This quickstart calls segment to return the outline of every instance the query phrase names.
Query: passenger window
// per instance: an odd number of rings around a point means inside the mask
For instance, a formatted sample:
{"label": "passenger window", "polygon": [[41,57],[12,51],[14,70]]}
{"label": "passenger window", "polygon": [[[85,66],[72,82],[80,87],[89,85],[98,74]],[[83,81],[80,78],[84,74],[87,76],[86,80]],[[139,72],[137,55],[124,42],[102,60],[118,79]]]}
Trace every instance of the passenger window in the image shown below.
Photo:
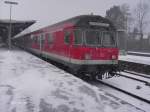
{"label": "passenger window", "polygon": [[43,46],[45,39],[45,37],[42,33],[41,38],[41,43]]}
{"label": "passenger window", "polygon": [[40,36],[37,36],[37,41],[40,46]]}
{"label": "passenger window", "polygon": [[53,40],[53,36],[50,32],[48,35],[48,44],[52,44],[54,39]]}
{"label": "passenger window", "polygon": [[69,44],[70,42],[70,33],[71,32],[67,31],[66,30],[64,40],[66,44]]}
{"label": "passenger window", "polygon": [[82,31],[80,30],[75,30],[74,33],[74,44],[77,45],[81,45],[83,40],[82,33]]}
{"label": "passenger window", "polygon": [[37,43],[37,36],[34,36],[33,39],[34,43]]}

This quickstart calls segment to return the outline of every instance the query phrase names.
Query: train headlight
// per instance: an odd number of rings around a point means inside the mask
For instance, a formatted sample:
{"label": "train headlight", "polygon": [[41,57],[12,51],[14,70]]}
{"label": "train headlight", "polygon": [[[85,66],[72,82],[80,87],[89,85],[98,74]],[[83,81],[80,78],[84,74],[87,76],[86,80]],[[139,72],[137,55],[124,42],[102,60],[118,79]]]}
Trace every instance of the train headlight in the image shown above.
{"label": "train headlight", "polygon": [[115,60],[117,58],[116,55],[112,55],[112,59]]}
{"label": "train headlight", "polygon": [[86,60],[90,60],[91,59],[91,55],[89,54],[85,54],[85,58]]}

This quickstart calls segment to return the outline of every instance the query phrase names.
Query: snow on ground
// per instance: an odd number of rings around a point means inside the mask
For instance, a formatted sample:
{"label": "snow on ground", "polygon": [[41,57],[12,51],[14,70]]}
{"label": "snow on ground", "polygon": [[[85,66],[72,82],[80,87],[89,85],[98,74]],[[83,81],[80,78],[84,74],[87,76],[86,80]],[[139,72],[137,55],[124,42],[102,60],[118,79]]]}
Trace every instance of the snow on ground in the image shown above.
{"label": "snow on ground", "polygon": [[[137,81],[127,78],[123,77],[119,76],[121,77],[113,78],[105,80],[104,81],[110,84],[114,84],[113,85],[122,89],[130,92],[146,99],[150,100],[150,86],[146,86],[144,83]],[[138,90],[137,87],[140,87]]]}
{"label": "snow on ground", "polygon": [[[119,72],[123,75],[128,76],[134,78],[139,79],[143,81],[147,81],[145,82],[150,83],[150,76],[149,78],[141,77],[143,76],[134,75],[129,73],[123,72]],[[138,73],[141,75],[143,74]],[[145,74],[142,75],[145,76]],[[148,76],[149,76],[149,75],[148,74]]]}
{"label": "snow on ground", "polygon": [[128,51],[128,53],[134,53],[139,54],[150,55],[150,53],[144,52],[140,52]]}
{"label": "snow on ground", "polygon": [[[120,88],[134,94],[144,98],[148,100],[150,100],[150,86],[146,86],[145,84],[138,81],[134,81],[134,80],[123,77],[119,77],[115,78],[115,77],[110,79],[104,80],[103,81],[105,82],[112,85],[112,84],[116,87]],[[148,109],[150,109],[150,104],[149,107]],[[149,110],[146,111],[149,112]],[[123,73],[126,74],[128,73]],[[149,81],[150,83],[150,78]]]}
{"label": "snow on ground", "polygon": [[124,56],[120,55],[119,57],[119,61],[120,60],[131,62],[139,63],[143,64],[150,65],[150,57],[139,56],[127,55]]}
{"label": "snow on ground", "polygon": [[104,85],[100,84],[99,84],[96,82],[91,82],[91,84],[95,85],[100,88],[104,91],[108,93],[111,93],[112,96],[115,97],[119,98],[131,104],[132,104],[137,107],[145,111],[145,112],[149,112],[150,108],[150,105],[144,102],[142,102],[139,100],[135,98],[133,98],[133,97],[128,95],[116,90]]}
{"label": "snow on ground", "polygon": [[22,51],[18,50],[9,51],[5,49],[0,49],[0,112],[144,112],[136,107],[123,101],[120,99],[116,99],[99,89],[86,83],[79,79],[65,72],[46,62],[32,55]]}

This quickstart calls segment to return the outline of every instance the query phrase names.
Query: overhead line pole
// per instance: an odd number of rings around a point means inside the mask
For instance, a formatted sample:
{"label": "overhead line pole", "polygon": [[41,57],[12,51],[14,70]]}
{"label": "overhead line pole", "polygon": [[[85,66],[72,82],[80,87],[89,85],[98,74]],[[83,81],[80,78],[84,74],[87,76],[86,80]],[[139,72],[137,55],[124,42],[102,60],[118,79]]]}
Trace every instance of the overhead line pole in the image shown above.
{"label": "overhead line pole", "polygon": [[19,5],[17,4],[19,3],[10,1],[6,1],[3,3],[11,5],[10,6],[10,12],[9,23],[10,21],[9,25],[8,38],[8,40],[9,50],[11,50],[11,41],[12,27],[12,16],[11,18],[12,14],[12,5]]}

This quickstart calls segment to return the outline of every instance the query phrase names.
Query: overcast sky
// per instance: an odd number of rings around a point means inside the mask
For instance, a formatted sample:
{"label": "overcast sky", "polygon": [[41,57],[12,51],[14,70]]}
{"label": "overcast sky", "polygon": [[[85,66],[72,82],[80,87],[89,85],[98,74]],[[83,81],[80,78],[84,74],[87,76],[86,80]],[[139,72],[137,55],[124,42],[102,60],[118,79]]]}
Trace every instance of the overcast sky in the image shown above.
{"label": "overcast sky", "polygon": [[[120,5],[125,3],[129,4],[131,8],[135,7],[135,5],[140,1],[138,0],[9,0],[12,1],[17,1],[19,4],[17,6],[13,6],[12,18],[14,19],[23,20],[37,20],[44,23],[48,24],[52,24],[56,22],[61,21],[68,18],[79,15],[84,14],[89,14],[92,12],[97,15],[100,15],[105,16],[105,14],[106,10],[107,10],[114,5]],[[9,18],[9,6],[5,4],[4,5],[4,0],[0,0],[0,18]]]}

